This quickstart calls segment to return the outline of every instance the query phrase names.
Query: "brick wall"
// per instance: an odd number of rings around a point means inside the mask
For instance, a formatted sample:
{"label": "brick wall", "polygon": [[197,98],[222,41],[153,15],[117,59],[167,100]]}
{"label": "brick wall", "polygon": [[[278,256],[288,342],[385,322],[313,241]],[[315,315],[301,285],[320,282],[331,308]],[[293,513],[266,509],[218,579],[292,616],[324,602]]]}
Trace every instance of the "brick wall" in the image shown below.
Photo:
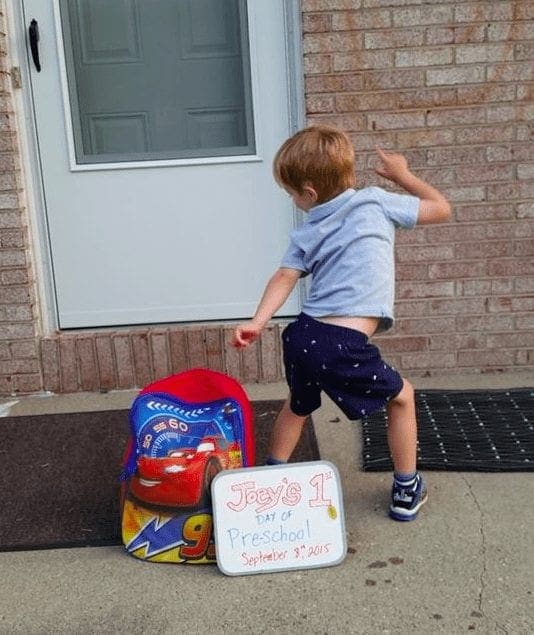
{"label": "brick wall", "polygon": [[37,321],[34,309],[35,299],[32,270],[30,265],[29,238],[24,202],[13,102],[11,92],[11,76],[7,53],[6,26],[4,3],[0,2],[0,9],[0,395],[39,391],[41,387],[40,363],[36,335]]}
{"label": "brick wall", "polygon": [[442,190],[454,205],[451,224],[421,228],[399,234],[397,250],[397,323],[393,332],[380,338],[381,349],[398,368],[411,375],[532,369],[534,358],[534,139],[534,2],[529,0],[507,1],[455,0],[303,0],[304,56],[308,121],[332,123],[347,129],[357,150],[359,185],[375,183],[391,187],[372,173],[374,146],[404,152],[415,172]]}
{"label": "brick wall", "polygon": [[[302,0],[307,117],[310,122],[324,121],[345,127],[353,139],[358,155],[358,177],[361,185],[378,182],[372,171],[374,146],[404,151],[415,171],[444,191],[454,205],[452,223],[400,233],[397,249],[397,323],[393,332],[379,339],[387,358],[409,376],[532,370],[534,362],[534,264],[532,235],[534,218],[534,2],[498,0]],[[172,325],[153,328],[109,329],[44,334],[38,320],[24,187],[25,176],[20,167],[5,23],[5,0],[0,0],[0,395],[46,391],[65,392],[108,390],[141,386],[159,376],[193,366],[205,366],[229,373],[243,381],[271,382],[281,378],[279,323],[267,330],[260,344],[243,353],[227,347],[232,325]]]}

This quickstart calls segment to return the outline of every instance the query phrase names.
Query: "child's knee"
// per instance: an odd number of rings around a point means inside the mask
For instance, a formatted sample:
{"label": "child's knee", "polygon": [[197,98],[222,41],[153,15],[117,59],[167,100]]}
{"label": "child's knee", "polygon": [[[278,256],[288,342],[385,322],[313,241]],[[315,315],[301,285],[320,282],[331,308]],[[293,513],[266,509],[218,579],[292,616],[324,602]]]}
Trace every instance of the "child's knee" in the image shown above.
{"label": "child's knee", "polygon": [[389,403],[401,406],[413,403],[415,391],[413,385],[407,380],[403,378],[403,386],[401,390]]}

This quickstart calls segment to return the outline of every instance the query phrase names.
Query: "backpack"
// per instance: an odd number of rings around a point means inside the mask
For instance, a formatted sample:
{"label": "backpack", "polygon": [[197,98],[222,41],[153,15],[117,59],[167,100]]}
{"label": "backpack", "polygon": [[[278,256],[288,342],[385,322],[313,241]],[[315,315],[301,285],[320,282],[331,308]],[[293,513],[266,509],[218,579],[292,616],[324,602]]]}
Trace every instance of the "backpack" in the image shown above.
{"label": "backpack", "polygon": [[199,368],[176,374],[149,384],[141,391],[132,404],[129,414],[130,435],[123,461],[121,496],[121,530],[123,543],[128,553],[137,558],[155,562],[190,563],[216,562],[210,486],[213,479],[220,470],[254,466],[254,441],[251,406],[245,392],[237,381],[219,372]]}

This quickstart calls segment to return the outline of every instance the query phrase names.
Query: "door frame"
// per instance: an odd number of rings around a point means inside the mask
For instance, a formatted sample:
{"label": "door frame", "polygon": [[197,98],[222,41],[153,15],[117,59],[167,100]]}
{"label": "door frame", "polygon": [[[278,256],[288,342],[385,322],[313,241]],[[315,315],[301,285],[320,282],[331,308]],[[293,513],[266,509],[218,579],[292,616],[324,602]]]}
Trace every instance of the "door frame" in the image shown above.
{"label": "door frame", "polygon": [[[38,320],[37,331],[42,335],[59,330],[59,325],[53,267],[46,208],[46,199],[40,161],[39,145],[34,110],[34,100],[31,79],[31,63],[26,25],[20,0],[5,0],[7,17],[9,56],[10,66],[20,74],[20,86],[14,86],[12,95],[16,117],[23,184],[29,227],[31,265],[35,274]],[[302,33],[300,7],[298,0],[282,0],[286,33],[285,44],[286,73],[288,84],[288,109],[291,133],[304,125],[305,117],[304,92],[304,71],[302,61]],[[300,289],[301,299],[305,289],[301,284]],[[297,222],[297,213],[294,209],[295,225]]]}

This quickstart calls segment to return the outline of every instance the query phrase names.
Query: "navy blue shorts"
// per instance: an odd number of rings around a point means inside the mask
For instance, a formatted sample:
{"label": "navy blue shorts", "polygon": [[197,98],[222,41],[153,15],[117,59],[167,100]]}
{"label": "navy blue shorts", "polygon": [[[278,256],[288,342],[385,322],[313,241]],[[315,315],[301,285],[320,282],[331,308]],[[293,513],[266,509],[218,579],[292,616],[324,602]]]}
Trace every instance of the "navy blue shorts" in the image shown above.
{"label": "navy blue shorts", "polygon": [[298,318],[284,329],[282,336],[285,370],[291,396],[290,407],[293,413],[300,416],[308,415],[321,405],[321,394],[323,390],[340,408],[350,420],[356,420],[381,408],[401,391],[404,382],[398,372],[384,362],[377,347],[368,343],[368,337],[357,330],[321,322],[301,313]]}

